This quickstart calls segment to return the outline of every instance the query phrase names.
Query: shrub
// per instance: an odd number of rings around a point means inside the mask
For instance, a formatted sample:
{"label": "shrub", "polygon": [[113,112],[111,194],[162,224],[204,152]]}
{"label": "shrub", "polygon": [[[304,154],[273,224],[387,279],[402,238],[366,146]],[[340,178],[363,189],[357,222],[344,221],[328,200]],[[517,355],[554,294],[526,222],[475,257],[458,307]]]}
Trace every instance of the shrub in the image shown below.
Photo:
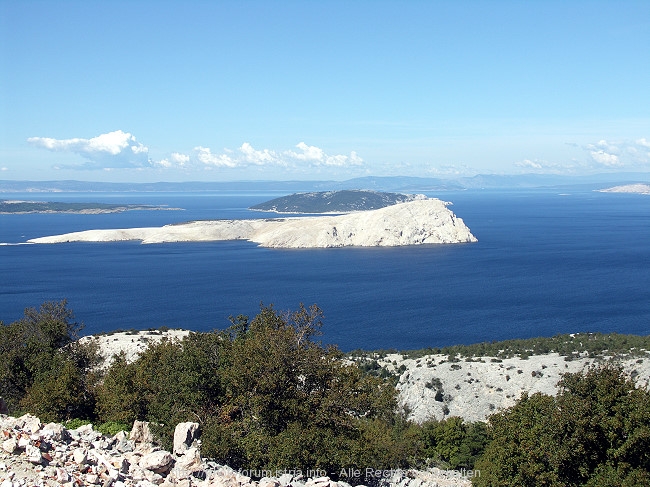
{"label": "shrub", "polygon": [[490,443],[476,466],[482,474],[473,481],[478,486],[499,485],[504,486],[540,485],[557,486],[599,486],[618,485],[645,486],[650,475],[650,393],[645,389],[639,388],[617,367],[605,366],[600,368],[592,368],[583,373],[565,374],[559,384],[560,392],[557,397],[535,394],[531,396],[524,395],[516,405],[505,411],[491,416],[489,422]]}
{"label": "shrub", "polygon": [[128,424],[137,419],[150,421],[162,444],[168,448],[171,444],[174,425],[184,421],[198,421],[202,428],[202,453],[234,468],[261,469],[299,468],[303,470],[321,468],[333,473],[343,468],[364,464],[388,468],[407,465],[407,458],[417,454],[417,444],[407,440],[408,422],[398,420],[396,413],[396,391],[391,382],[365,372],[356,365],[345,364],[341,351],[334,347],[324,347],[314,340],[320,331],[322,312],[315,306],[308,308],[301,306],[296,312],[280,313],[269,307],[262,307],[259,314],[251,320],[242,316],[233,319],[229,330],[206,333],[193,333],[181,341],[164,340],[149,347],[134,363],[127,364],[124,356],[117,356],[97,390],[97,410],[100,420]]}
{"label": "shrub", "polygon": [[10,412],[26,408],[46,420],[61,420],[92,415],[94,404],[92,389],[98,377],[91,372],[98,359],[97,349],[92,345],[81,345],[76,340],[83,326],[74,321],[74,317],[65,300],[60,302],[45,302],[39,309],[31,308],[26,309],[23,318],[9,325],[0,324],[0,393],[7,401]]}
{"label": "shrub", "polygon": [[104,435],[112,437],[121,431],[130,432],[133,426],[125,423],[113,422],[106,422],[98,425],[95,429]]}

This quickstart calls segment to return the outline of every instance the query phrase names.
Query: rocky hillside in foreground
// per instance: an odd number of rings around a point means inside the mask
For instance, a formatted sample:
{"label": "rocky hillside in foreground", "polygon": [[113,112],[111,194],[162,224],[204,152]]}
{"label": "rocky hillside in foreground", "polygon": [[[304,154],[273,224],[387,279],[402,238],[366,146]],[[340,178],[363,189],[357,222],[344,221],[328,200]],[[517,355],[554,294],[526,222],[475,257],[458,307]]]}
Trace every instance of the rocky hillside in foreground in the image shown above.
{"label": "rocky hillside in foreground", "polygon": [[[0,415],[0,487],[78,487],[82,486],[129,487],[351,487],[349,483],[331,481],[328,472],[319,469],[312,472],[288,471],[237,471],[201,457],[199,424],[190,422],[176,425],[172,452],[166,451],[157,446],[146,422],[135,422],[131,433],[119,432],[111,437],[104,436],[88,425],[69,430],[57,423],[42,424],[38,418],[28,415],[17,418]],[[471,482],[456,472],[431,469],[426,471],[405,471],[371,472],[379,477],[376,482],[377,487],[398,486],[402,487],[469,486]]]}
{"label": "rocky hillside in foreground", "polygon": [[281,213],[338,213],[373,210],[397,204],[427,198],[423,195],[412,195],[366,190],[343,190],[337,191],[298,193],[281,197],[250,207],[251,210],[266,211]]}
{"label": "rocky hillside in foreground", "polygon": [[363,247],[384,247],[429,244],[473,242],[477,241],[463,221],[447,208],[447,203],[436,199],[424,199],[394,205],[376,210],[333,216],[324,216],[271,219],[202,221],[156,227],[107,230],[91,230],[54,236],[31,239],[29,243],[102,242],[138,240],[146,243],[235,240],[248,240],[259,244],[264,247],[283,248],[322,248],[356,246]]}

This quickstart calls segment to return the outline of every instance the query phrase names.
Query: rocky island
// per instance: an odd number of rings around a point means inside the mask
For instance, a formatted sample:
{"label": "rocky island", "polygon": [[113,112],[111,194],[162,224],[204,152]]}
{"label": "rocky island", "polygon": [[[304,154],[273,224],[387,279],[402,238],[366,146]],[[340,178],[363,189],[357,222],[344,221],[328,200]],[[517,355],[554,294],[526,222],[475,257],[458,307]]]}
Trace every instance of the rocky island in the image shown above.
{"label": "rocky island", "polygon": [[105,242],[138,240],[144,243],[237,240],[248,240],[264,247],[281,248],[321,248],[355,246],[368,247],[473,242],[477,241],[463,221],[448,209],[448,203],[434,198],[425,198],[396,204],[375,210],[350,213],[334,216],[298,217],[270,219],[196,221],[159,227],[100,230],[92,230],[31,239],[28,243]]}
{"label": "rocky island", "polygon": [[149,205],[145,205],[94,203],[45,202],[41,201],[5,200],[0,200],[0,214],[19,214],[42,213],[65,213],[88,214],[116,213],[137,210],[171,210],[171,208]]}
{"label": "rocky island", "polygon": [[650,194],[650,185],[643,183],[638,183],[634,184],[630,184],[617,186],[605,189],[599,190],[599,192],[610,193],[623,193],[646,194]]}
{"label": "rocky island", "polygon": [[373,210],[401,203],[418,200],[427,199],[426,195],[418,195],[383,192],[367,190],[343,190],[339,191],[317,192],[298,193],[281,197],[250,207],[251,210],[266,211],[280,213],[308,213],[312,214],[325,213],[345,213],[353,211],[364,211]]}

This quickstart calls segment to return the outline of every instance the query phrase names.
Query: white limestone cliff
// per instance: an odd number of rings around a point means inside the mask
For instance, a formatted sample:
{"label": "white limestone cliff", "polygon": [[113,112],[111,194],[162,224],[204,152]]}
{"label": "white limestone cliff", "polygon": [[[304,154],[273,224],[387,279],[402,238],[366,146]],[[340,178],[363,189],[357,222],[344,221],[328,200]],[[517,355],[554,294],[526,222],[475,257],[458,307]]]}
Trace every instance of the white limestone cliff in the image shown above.
{"label": "white limestone cliff", "polygon": [[447,208],[447,203],[437,199],[424,199],[398,204],[376,210],[350,213],[336,216],[303,217],[275,219],[198,221],[159,227],[101,230],[93,230],[29,239],[30,243],[98,242],[139,240],[143,243],[154,243],[196,241],[247,240],[257,243],[264,247],[285,248],[316,248],[358,246],[364,247],[473,242],[477,241],[463,221]]}

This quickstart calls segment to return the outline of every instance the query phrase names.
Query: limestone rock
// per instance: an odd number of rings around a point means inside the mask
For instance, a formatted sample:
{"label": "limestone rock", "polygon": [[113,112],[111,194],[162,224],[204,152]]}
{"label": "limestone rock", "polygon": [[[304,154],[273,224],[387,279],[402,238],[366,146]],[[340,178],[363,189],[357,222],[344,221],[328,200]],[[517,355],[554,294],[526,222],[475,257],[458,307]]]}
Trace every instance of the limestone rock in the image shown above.
{"label": "limestone rock", "polygon": [[18,448],[18,443],[16,439],[14,438],[9,438],[3,442],[1,446],[3,450],[10,454],[13,454]]}
{"label": "limestone rock", "polygon": [[42,464],[43,458],[41,452],[38,448],[30,444],[26,446],[25,451],[28,461],[34,464]]}
{"label": "limestone rock", "polygon": [[152,443],[154,439],[152,434],[149,428],[149,423],[141,421],[135,421],[133,425],[132,430],[129,436],[131,440],[137,443]]}
{"label": "limestone rock", "polygon": [[28,414],[26,414],[17,419],[22,422],[21,428],[25,431],[31,434],[36,432],[41,429],[41,423],[39,418],[33,416]]}
{"label": "limestone rock", "polygon": [[78,448],[73,451],[73,459],[76,464],[81,465],[81,466],[86,464],[87,460],[87,454],[86,450],[79,448]]}
{"label": "limestone rock", "polygon": [[[133,451],[121,452],[120,448],[127,435],[119,434],[112,438],[104,437],[89,425],[68,432],[61,426],[53,423],[42,426],[38,418],[31,416],[16,418],[5,416],[0,418],[0,434],[3,439],[0,451],[0,487],[60,486],[65,487],[97,486],[106,487],[156,487],[160,485],[183,487],[351,487],[343,482],[337,483],[326,477],[311,479],[306,484],[300,475],[294,479],[290,473],[277,478],[264,478],[257,482],[250,477],[229,467],[201,459],[197,446],[189,446],[175,459],[170,452],[160,450],[152,451],[153,447],[150,443],[139,443]],[[444,476],[432,477],[447,482],[437,484],[433,481],[409,483],[412,476],[395,482],[394,486],[429,487],[436,485],[469,485],[465,483],[449,483]],[[134,437],[140,439],[150,439],[147,423],[136,424]],[[184,437],[195,444],[196,428],[191,424],[180,426],[179,431],[194,432]],[[380,487],[389,487],[384,483]]]}
{"label": "limestone rock", "polygon": [[173,447],[173,453],[177,455],[182,454],[195,444],[198,440],[200,433],[199,424],[194,422],[184,422],[177,425],[174,432]]}
{"label": "limestone rock", "polygon": [[140,459],[139,466],[145,470],[151,471],[155,473],[166,473],[172,468],[174,461],[173,455],[166,451],[162,450],[160,451],[156,451],[145,455]]}
{"label": "limestone rock", "polygon": [[176,461],[176,467],[183,470],[185,472],[195,472],[203,470],[203,463],[200,454],[199,450],[196,448],[190,448],[185,451],[183,455],[178,457]]}
{"label": "limestone rock", "polygon": [[54,423],[49,423],[44,426],[42,431],[44,436],[50,439],[57,441],[63,441],[68,435],[67,429],[60,424]]}

